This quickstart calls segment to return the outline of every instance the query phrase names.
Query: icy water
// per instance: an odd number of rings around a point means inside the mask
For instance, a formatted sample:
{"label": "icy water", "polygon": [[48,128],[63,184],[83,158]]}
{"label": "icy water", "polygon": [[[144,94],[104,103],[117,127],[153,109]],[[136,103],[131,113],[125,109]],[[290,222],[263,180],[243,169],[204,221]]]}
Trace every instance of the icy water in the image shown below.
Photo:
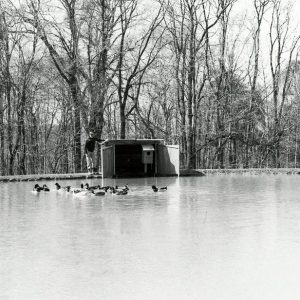
{"label": "icy water", "polygon": [[[108,195],[101,197],[75,198],[68,194],[52,192],[35,195],[30,191],[34,182],[0,183],[0,299],[106,299],[110,300],[143,299],[206,299],[300,299],[300,176],[237,176],[200,177],[116,180],[89,180],[89,184],[129,184],[130,190],[127,196],[116,196]],[[150,187],[154,182],[159,186],[168,185],[167,193],[153,193]],[[60,181],[64,185],[80,185],[81,181]],[[54,188],[54,181],[48,181],[49,187]]]}

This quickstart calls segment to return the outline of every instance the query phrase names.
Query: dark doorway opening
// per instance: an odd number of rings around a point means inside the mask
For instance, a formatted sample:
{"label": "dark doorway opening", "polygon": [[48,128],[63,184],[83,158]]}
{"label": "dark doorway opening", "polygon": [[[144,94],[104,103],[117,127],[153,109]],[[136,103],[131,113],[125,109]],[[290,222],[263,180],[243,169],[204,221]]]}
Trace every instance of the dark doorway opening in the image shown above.
{"label": "dark doorway opening", "polygon": [[153,164],[147,166],[147,171],[145,174],[145,166],[142,161],[142,153],[143,155],[142,146],[139,144],[135,145],[115,145],[115,173],[116,177],[132,177],[153,176],[155,173],[155,169],[154,165],[155,157],[153,160]]}

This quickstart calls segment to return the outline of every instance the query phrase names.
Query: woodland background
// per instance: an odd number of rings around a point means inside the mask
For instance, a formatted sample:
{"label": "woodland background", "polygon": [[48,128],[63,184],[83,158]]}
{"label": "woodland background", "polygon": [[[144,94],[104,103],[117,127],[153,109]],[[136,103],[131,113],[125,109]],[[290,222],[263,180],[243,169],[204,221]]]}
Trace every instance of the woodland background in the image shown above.
{"label": "woodland background", "polygon": [[180,162],[182,168],[234,168],[299,167],[300,96],[299,31],[293,17],[294,7],[282,0],[251,0],[247,2],[247,9],[243,9],[244,0],[28,0],[20,1],[1,0],[0,8],[0,175],[80,172],[85,170],[83,147],[88,131],[94,128],[98,137],[104,139],[162,138],[169,144],[180,144]]}

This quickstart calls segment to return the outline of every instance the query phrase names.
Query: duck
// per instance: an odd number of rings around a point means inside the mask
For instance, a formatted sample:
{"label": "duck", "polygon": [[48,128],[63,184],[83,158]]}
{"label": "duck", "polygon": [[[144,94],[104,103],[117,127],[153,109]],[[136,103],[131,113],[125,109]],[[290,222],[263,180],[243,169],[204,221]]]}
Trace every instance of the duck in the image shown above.
{"label": "duck", "polygon": [[86,186],[82,183],[80,186],[80,188],[73,188],[70,190],[73,194],[73,196],[78,197],[84,197],[89,196],[93,194],[91,190],[86,189]]}
{"label": "duck", "polygon": [[128,190],[124,189],[125,190],[117,191],[114,193],[117,195],[127,195],[128,194]]}
{"label": "duck", "polygon": [[82,197],[91,196],[93,194],[92,191],[86,190],[85,189],[81,190],[77,189],[78,190],[73,191],[73,196],[78,197]]}
{"label": "duck", "polygon": [[42,190],[48,192],[50,191],[49,187],[45,184],[42,186]]}
{"label": "duck", "polygon": [[61,190],[61,185],[59,183],[55,183],[56,190]]}
{"label": "duck", "polygon": [[67,186],[63,187],[58,183],[55,183],[56,189],[58,191],[65,191],[70,192],[71,188],[71,186]]}
{"label": "duck", "polygon": [[101,189],[100,185],[92,186],[91,186],[87,183],[84,185],[85,189],[90,190],[92,190]]}
{"label": "duck", "polygon": [[122,187],[121,187],[117,185],[115,186],[115,190],[120,191],[124,191],[124,190],[128,191],[129,189],[128,184],[126,184]]}
{"label": "duck", "polygon": [[119,195],[124,195],[128,194],[128,189],[117,189],[114,187],[110,187],[110,190],[112,194]]}
{"label": "duck", "polygon": [[107,190],[103,188],[100,187],[100,185],[96,186],[89,186],[89,185],[87,182],[84,186],[84,190],[89,191],[90,191],[92,195],[97,196],[101,196],[105,195]]}
{"label": "duck", "polygon": [[39,192],[44,189],[38,184],[35,184],[33,188],[32,192]]}
{"label": "duck", "polygon": [[159,188],[154,185],[152,185],[152,190],[155,192],[163,192],[167,190],[167,186],[161,187]]}
{"label": "duck", "polygon": [[78,193],[82,191],[83,191],[87,190],[84,188],[84,184],[82,184],[81,183],[80,188],[70,188],[70,192],[74,194]]}
{"label": "duck", "polygon": [[104,190],[106,192],[111,188],[108,186],[102,186],[104,187],[99,187],[99,189]]}
{"label": "duck", "polygon": [[117,185],[114,187],[110,187],[111,193],[122,195],[124,195],[128,193],[129,189],[128,185],[127,184],[121,187]]}
{"label": "duck", "polygon": [[97,196],[102,196],[106,195],[106,192],[105,191],[101,189],[96,189],[98,190],[91,190],[92,195]]}

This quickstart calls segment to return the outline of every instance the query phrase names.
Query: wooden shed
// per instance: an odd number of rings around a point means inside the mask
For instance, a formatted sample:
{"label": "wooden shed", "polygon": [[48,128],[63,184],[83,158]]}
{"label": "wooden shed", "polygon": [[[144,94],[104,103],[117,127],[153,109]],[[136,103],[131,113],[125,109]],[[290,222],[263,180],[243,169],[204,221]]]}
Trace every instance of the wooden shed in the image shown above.
{"label": "wooden shed", "polygon": [[174,176],[179,175],[179,145],[165,145],[164,140],[160,139],[144,139],[126,140],[122,140],[109,140],[102,143],[101,151],[102,173],[103,178],[139,177],[158,176]]}

